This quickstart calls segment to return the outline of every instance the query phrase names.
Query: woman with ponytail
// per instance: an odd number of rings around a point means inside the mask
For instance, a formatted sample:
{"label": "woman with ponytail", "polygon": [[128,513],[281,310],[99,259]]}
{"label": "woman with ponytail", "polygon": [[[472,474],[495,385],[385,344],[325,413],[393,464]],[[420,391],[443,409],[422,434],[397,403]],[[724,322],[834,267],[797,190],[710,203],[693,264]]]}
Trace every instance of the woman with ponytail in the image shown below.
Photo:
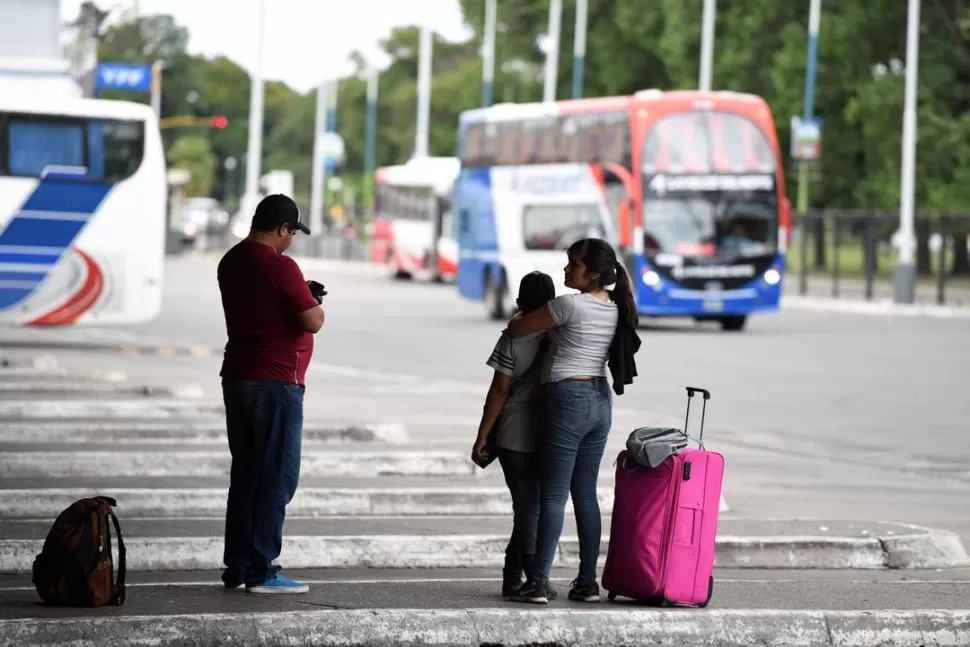
{"label": "woman with ponytail", "polygon": [[569,600],[597,603],[600,599],[596,573],[603,526],[597,496],[598,473],[612,421],[612,396],[607,378],[607,362],[614,378],[613,388],[619,395],[636,374],[632,356],[640,346],[636,331],[638,317],[630,280],[609,242],[594,237],[577,241],[567,251],[568,263],[564,269],[566,286],[579,292],[555,298],[544,307],[510,320],[507,332],[514,337],[549,329],[550,346],[540,371],[547,427],[540,453],[540,511],[533,574],[513,599],[543,604],[555,595],[549,585],[549,577],[562,530],[566,500],[572,494],[580,548],[580,568],[569,593]]}

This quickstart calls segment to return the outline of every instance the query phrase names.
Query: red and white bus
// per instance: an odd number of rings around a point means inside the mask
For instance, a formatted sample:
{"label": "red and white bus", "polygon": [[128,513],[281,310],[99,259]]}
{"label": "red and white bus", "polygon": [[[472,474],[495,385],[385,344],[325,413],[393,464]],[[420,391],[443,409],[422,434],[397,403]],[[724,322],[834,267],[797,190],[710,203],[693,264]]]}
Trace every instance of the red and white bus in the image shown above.
{"label": "red and white bus", "polygon": [[[484,302],[490,317],[501,318],[509,314],[513,292],[523,274],[537,268],[559,277],[563,250],[574,240],[593,234],[616,242],[635,281],[635,294],[640,315],[650,317],[674,316],[717,321],[727,330],[742,330],[749,314],[779,309],[785,254],[791,226],[791,207],[785,194],[784,171],[773,116],[764,98],[742,93],[646,90],[627,96],[562,101],[546,104],[504,104],[462,112],[459,119],[458,150],[463,167],[454,191],[460,258],[457,286],[463,297]],[[615,233],[602,224],[602,210],[609,210]]]}
{"label": "red and white bus", "polygon": [[434,281],[452,281],[457,273],[458,253],[452,209],[452,193],[460,168],[460,161],[454,157],[411,158],[406,164],[378,168],[375,173],[374,218],[369,254],[372,262],[388,264],[395,278],[413,278],[418,275],[427,277]]}

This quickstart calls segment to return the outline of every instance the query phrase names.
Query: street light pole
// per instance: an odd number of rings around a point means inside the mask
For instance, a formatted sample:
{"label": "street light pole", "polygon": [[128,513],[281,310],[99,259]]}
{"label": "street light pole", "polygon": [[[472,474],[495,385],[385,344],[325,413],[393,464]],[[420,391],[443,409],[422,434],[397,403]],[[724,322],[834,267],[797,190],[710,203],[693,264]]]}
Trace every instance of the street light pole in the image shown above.
{"label": "street light pole", "polygon": [[699,90],[705,92],[711,90],[714,49],[716,6],[716,0],[704,0],[702,19],[701,56],[699,78]]}
{"label": "street light pole", "polygon": [[374,179],[373,177],[376,166],[376,143],[378,108],[379,75],[376,67],[371,67],[368,73],[366,96],[365,155],[364,159],[365,171],[365,181],[372,192]]}
{"label": "street light pole", "polygon": [[588,0],[577,0],[576,9],[574,44],[573,73],[573,99],[581,99],[584,95],[584,73],[586,53],[587,28],[588,18]]}
{"label": "street light pole", "polygon": [[920,0],[909,0],[907,26],[907,54],[905,72],[905,91],[903,117],[901,190],[900,205],[900,227],[898,237],[899,255],[894,277],[894,295],[896,303],[913,303],[915,299],[915,289],[916,281],[914,219],[915,167],[917,123],[916,104],[918,81],[918,68],[920,13]]}
{"label": "street light pole", "polygon": [[488,107],[492,105],[493,99],[493,89],[495,62],[495,47],[497,12],[497,0],[486,0],[484,33],[483,38],[483,52],[482,107]]}
{"label": "street light pole", "polygon": [[326,115],[328,99],[328,82],[322,80],[317,89],[313,144],[313,156],[311,176],[311,194],[309,224],[312,234],[317,237],[322,233],[323,213],[324,168],[324,134],[326,127]]}
{"label": "street light pole", "polygon": [[244,209],[251,210],[255,208],[258,197],[258,189],[261,172],[264,85],[262,69],[265,35],[266,0],[258,0],[256,51],[256,57],[251,76],[251,84],[246,174],[246,180],[243,204]]}
{"label": "street light pole", "polygon": [[558,62],[560,46],[560,36],[562,9],[562,0],[551,0],[550,5],[548,22],[547,45],[544,75],[543,101],[547,103],[555,101],[558,70]]}
{"label": "street light pole", "polygon": [[162,60],[155,60],[151,66],[151,99],[150,97],[151,106],[157,120],[161,120],[161,102],[162,80],[162,75],[166,62]]}
{"label": "street light pole", "polygon": [[[813,119],[815,83],[817,58],[817,46],[821,7],[821,0],[811,0],[809,20],[806,74],[802,122],[807,124]],[[809,169],[806,161],[802,159],[799,163],[797,202],[797,210],[803,214],[808,210],[808,201]],[[806,263],[806,258],[801,260]]]}
{"label": "street light pole", "polygon": [[414,157],[428,157],[429,145],[429,130],[431,85],[433,45],[431,28],[426,24],[421,26],[419,53],[419,64],[417,90],[417,119],[415,135]]}

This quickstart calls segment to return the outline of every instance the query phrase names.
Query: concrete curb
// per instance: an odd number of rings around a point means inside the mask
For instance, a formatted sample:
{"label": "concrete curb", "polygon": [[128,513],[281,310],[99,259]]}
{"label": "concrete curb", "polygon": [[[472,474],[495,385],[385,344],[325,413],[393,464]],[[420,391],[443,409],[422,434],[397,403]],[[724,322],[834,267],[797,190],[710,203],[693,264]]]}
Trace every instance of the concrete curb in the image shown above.
{"label": "concrete curb", "polygon": [[940,319],[955,319],[959,320],[970,319],[970,308],[966,307],[914,304],[898,304],[890,300],[869,301],[801,296],[782,296],[781,309],[790,308],[816,312],[889,317],[924,317]]}
{"label": "concrete curb", "polygon": [[121,382],[100,382],[92,380],[83,381],[49,380],[39,381],[0,381],[0,396],[6,397],[7,394],[21,394],[68,395],[74,396],[87,395],[123,395],[160,396],[178,398],[200,398],[205,396],[201,386],[192,384],[173,386],[134,385]]}
{"label": "concrete curb", "polygon": [[[135,450],[131,451],[94,451],[0,452],[0,477],[33,477],[98,476],[109,474],[115,477],[188,477],[229,476],[231,457],[227,451],[176,451],[164,452]],[[464,453],[441,451],[368,451],[303,451],[301,463],[301,475],[323,477],[340,476],[365,478],[383,476],[475,476],[478,469]]]}
{"label": "concrete curb", "polygon": [[[719,536],[714,565],[720,568],[841,569],[876,570],[886,568],[941,568],[965,565],[968,559],[964,550],[955,555],[939,548],[952,545],[952,532],[934,531],[909,538],[907,550],[899,553],[884,550],[878,539],[839,537],[753,537]],[[503,565],[508,535],[373,535],[369,536],[289,536],[284,538],[280,563],[291,569],[331,568],[495,568]],[[223,537],[131,537],[126,540],[128,569],[135,571],[217,570],[222,567]],[[0,540],[0,573],[25,573],[31,570],[34,557],[42,550],[43,540]],[[555,566],[574,568],[578,565],[578,539],[570,536],[561,539]],[[609,536],[604,536],[600,555],[605,558]]]}
{"label": "concrete curb", "polygon": [[30,366],[0,366],[0,379],[5,379],[12,378],[16,379],[33,378],[64,378],[69,376],[69,371],[65,368],[57,367],[43,368],[45,367],[37,368]]}
{"label": "concrete curb", "polygon": [[[113,443],[136,444],[226,444],[226,423],[222,420],[208,422],[125,422],[115,421],[93,422],[36,422],[32,421],[6,422],[0,427],[0,443]],[[316,444],[382,443],[401,446],[410,442],[410,437],[404,425],[396,423],[354,424],[339,424],[306,420],[304,424],[303,435],[304,446]]]}
{"label": "concrete curb", "polygon": [[[511,497],[504,487],[429,488],[299,488],[287,508],[288,517],[361,516],[380,515],[397,516],[448,515],[500,516],[512,514]],[[189,518],[198,517],[219,517],[225,514],[226,488],[110,489],[99,491],[88,489],[0,489],[0,509],[4,518],[53,518],[77,499],[97,494],[110,495],[119,502],[119,512],[126,518],[151,517]],[[603,487],[597,495],[602,510],[612,510],[614,493],[611,487]]]}
{"label": "concrete curb", "polygon": [[161,399],[147,398],[140,400],[105,400],[101,401],[67,400],[38,400],[0,401],[0,417],[2,421],[34,419],[111,419],[116,418],[135,419],[196,418],[210,416],[225,416],[224,406],[221,402],[195,399]]}
{"label": "concrete curb", "polygon": [[0,356],[0,370],[27,368],[53,370],[57,369],[59,365],[56,358],[52,355],[40,355],[27,358],[11,358]]}
{"label": "concrete curb", "polygon": [[0,621],[0,645],[33,646],[60,645],[110,647],[129,645],[225,647],[250,643],[268,647],[297,645],[386,646],[425,646],[544,645],[552,647],[582,645],[613,647],[704,645],[724,647],[756,645],[867,647],[878,643],[903,647],[933,645],[962,645],[970,643],[970,611],[933,610],[895,611],[720,610],[688,611],[608,608],[596,611],[493,609],[342,609],[260,613],[90,617],[51,620],[29,619]]}
{"label": "concrete curb", "polygon": [[[949,565],[970,565],[970,558],[958,535],[954,533],[915,525],[905,524],[915,533],[909,534],[880,537],[879,540],[887,557],[887,568],[945,568]],[[931,534],[934,540],[930,542],[921,539],[924,533]]]}
{"label": "concrete curb", "polygon": [[127,376],[123,371],[85,372],[72,372],[65,368],[55,367],[51,368],[18,367],[0,368],[0,380],[15,379],[38,379],[51,380],[55,385],[67,379],[82,380],[94,380],[99,382],[118,383],[127,381]]}

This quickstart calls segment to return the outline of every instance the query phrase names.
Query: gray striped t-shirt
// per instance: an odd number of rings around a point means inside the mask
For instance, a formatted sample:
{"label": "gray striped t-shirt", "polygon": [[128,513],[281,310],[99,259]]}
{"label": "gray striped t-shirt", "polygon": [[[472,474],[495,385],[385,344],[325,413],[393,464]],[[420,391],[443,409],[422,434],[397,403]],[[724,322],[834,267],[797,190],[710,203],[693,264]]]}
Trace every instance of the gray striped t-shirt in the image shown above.
{"label": "gray striped t-shirt", "polygon": [[[498,434],[496,441],[499,447],[509,450],[523,452],[532,452],[537,450],[537,440],[542,422],[540,407],[538,382],[539,370],[536,370],[525,384],[508,398],[495,424],[494,433]],[[503,332],[486,364],[497,371],[514,379],[526,372],[535,358],[547,331],[539,331],[522,337],[511,337],[507,332]]]}

